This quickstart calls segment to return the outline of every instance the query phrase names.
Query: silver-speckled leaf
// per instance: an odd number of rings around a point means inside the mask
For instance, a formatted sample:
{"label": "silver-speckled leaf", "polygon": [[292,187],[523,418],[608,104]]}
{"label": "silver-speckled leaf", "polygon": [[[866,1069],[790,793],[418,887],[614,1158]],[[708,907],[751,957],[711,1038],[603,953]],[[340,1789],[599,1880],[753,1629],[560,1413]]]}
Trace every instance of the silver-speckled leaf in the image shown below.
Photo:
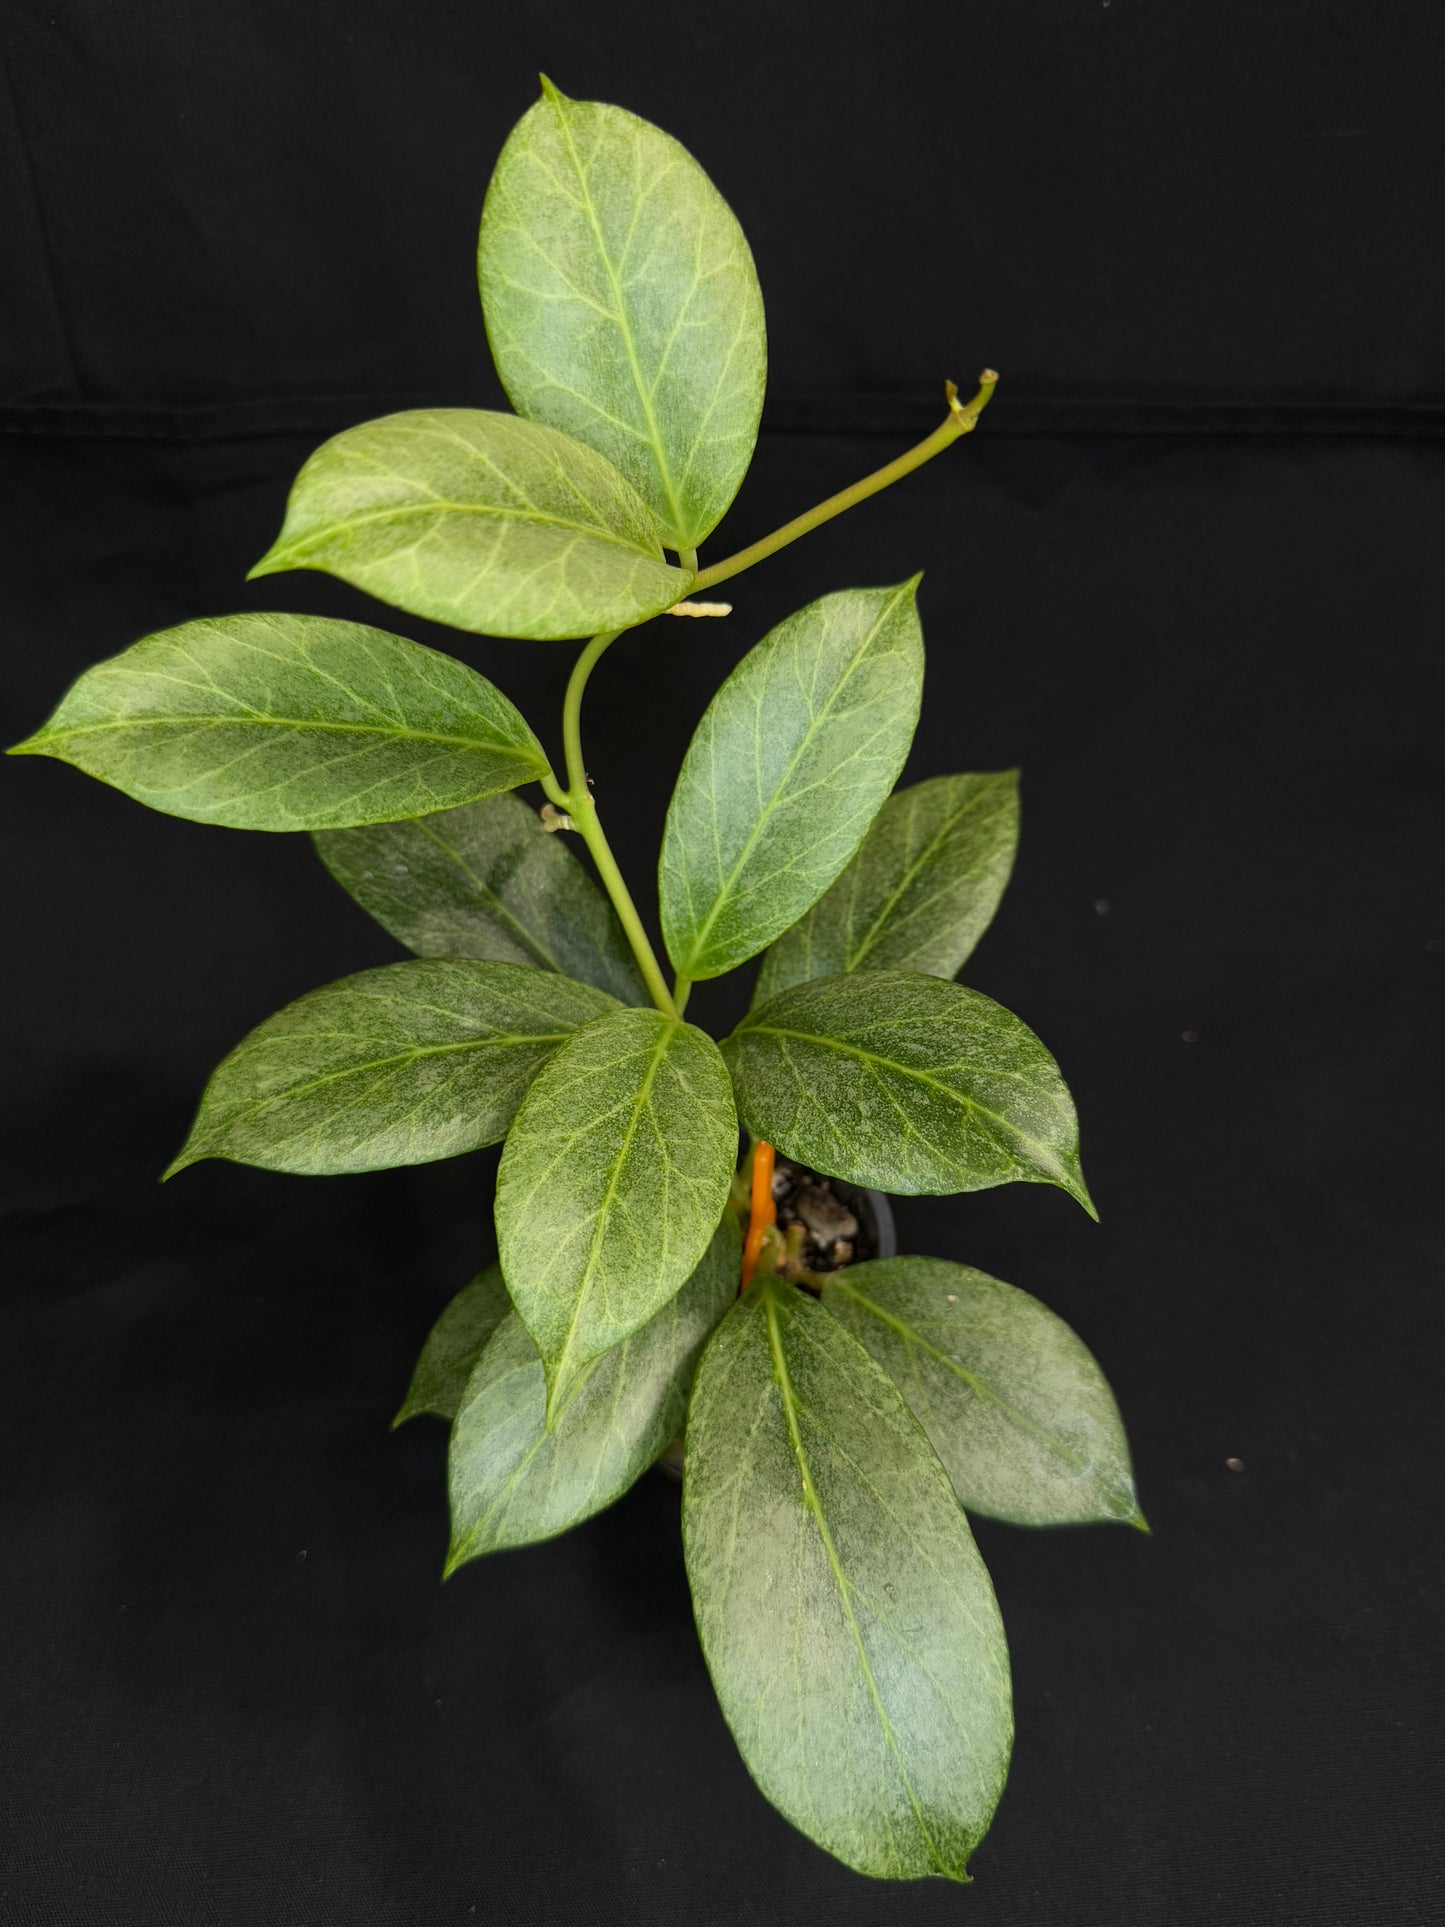
{"label": "silver-speckled leaf", "polygon": [[961,1881],[1003,1790],[1013,1736],[1007,1647],[993,1589],[945,1471],[894,1386],[853,1337],[804,1294],[768,1276],[749,1289],[716,1331],[698,1368],[687,1428],[683,1505],[684,1548],[701,1643],[725,1717],[759,1788],[794,1825],[849,1866],[880,1879],[940,1874]]}
{"label": "silver-speckled leaf", "polygon": [[1072,1099],[1052,1056],[1019,1018],[976,991],[935,978],[899,970],[805,981],[748,1015],[723,1046],[745,1126],[793,1159],[850,1182],[906,1194],[946,1194],[1021,1181],[1057,1184],[1094,1214],[1079,1164],[1077,1119]]}
{"label": "silver-speckled leaf", "polygon": [[318,834],[316,849],[337,881],[391,934],[421,956],[479,957],[549,969],[598,986],[626,1004],[644,1005],[650,1001],[615,913],[559,835],[547,831],[535,811],[513,795],[500,795],[477,804],[410,821]]}
{"label": "silver-speckled leaf", "polygon": [[202,822],[275,832],[337,827],[416,816],[498,793],[536,779],[548,769],[546,755],[516,708],[486,678],[440,652],[361,624],[299,615],[245,614],[190,622],[152,635],[81,675],[46,725],[11,754],[46,754],[68,762],[157,810]]}
{"label": "silver-speckled leaf", "polygon": [[1012,869],[1018,834],[1018,772],[1010,771],[937,777],[897,792],[884,804],[854,858],[825,895],[770,948],[763,960],[752,1001],[756,1008],[799,981],[858,970],[905,969],[946,978],[955,977],[992,919]]}
{"label": "silver-speckled leaf", "polygon": [[917,577],[892,589],[844,591],[824,597],[781,623],[741,661],[713,698],[687,750],[667,816],[660,868],[661,916],[667,947],[675,967],[688,979],[710,978],[732,969],[774,940],[815,902],[849,862],[903,767],[918,718],[923,676],[923,641],[915,604]]}
{"label": "silver-speckled leaf", "polygon": [[483,410],[441,409],[400,413],[349,429],[322,446],[305,464],[293,485],[281,534],[250,577],[299,568],[324,570],[407,612],[473,632],[541,640],[577,638],[643,621],[685,596],[692,577],[664,561],[661,526],[628,482],[596,450],[541,424]]}
{"label": "silver-speckled leaf", "polygon": [[736,1113],[725,1067],[714,1042],[700,1030],[653,1010],[616,1011],[575,1034],[528,1091],[506,1143],[498,1175],[496,1214],[500,1258],[511,1296],[544,1361],[553,1417],[580,1369],[644,1324],[678,1290],[702,1258],[727,1202],[737,1153]]}
{"label": "silver-speckled leaf", "polygon": [[461,960],[424,960],[366,970],[301,997],[258,1026],[223,1060],[208,1082],[190,1135],[165,1175],[212,1156],[283,1171],[324,1175],[430,1162],[494,1143],[504,1136],[530,1083],[554,1051],[580,1027],[616,1006],[606,994],[570,979],[509,964]]}
{"label": "silver-speckled leaf", "polygon": [[980,1272],[935,1258],[899,1257],[845,1268],[826,1279],[821,1301],[865,1346],[892,1378],[934,1445],[963,1505],[981,1514],[1028,1526],[1117,1521],[1142,1527],[1127,1440],[1116,1402],[1096,1361],[1072,1329],[1031,1295]]}
{"label": "silver-speckled leaf", "polygon": [[570,100],[544,79],[544,95],[512,132],[496,165],[481,224],[477,267],[488,334],[502,383],[519,414],[557,427],[598,449],[627,476],[667,531],[668,546],[693,550],[719,522],[743,480],[755,443],[767,369],[763,305],[750,250],[733,214],[692,156],[675,139],[631,113],[603,103]]}
{"label": "silver-speckled leaf", "polygon": [[495,1328],[511,1309],[499,1265],[493,1263],[452,1297],[429,1333],[415,1367],[405,1400],[393,1421],[393,1428],[424,1412],[450,1420],[455,1416],[468,1380]]}
{"label": "silver-speckled leaf", "polygon": [[694,1273],[672,1299],[635,1333],[581,1369],[547,1429],[545,1372],[536,1348],[515,1311],[502,1322],[471,1375],[453,1427],[449,1456],[452,1538],[446,1571],[492,1551],[553,1537],[611,1504],[654,1462],[682,1425],[693,1369],[702,1346],[738,1291],[740,1240],[736,1219],[728,1212]]}

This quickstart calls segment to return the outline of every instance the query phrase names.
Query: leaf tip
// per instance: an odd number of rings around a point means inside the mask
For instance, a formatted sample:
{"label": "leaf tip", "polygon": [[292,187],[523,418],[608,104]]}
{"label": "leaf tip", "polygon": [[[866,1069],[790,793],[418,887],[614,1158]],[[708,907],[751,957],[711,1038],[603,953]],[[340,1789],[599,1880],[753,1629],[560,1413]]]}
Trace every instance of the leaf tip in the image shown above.
{"label": "leaf tip", "polygon": [[566,103],[568,99],[549,77],[544,73],[539,72],[538,77],[544,99],[555,105],[560,105]]}
{"label": "leaf tip", "polygon": [[7,748],[4,754],[12,756],[51,754],[45,743],[46,729],[41,729],[25,739]]}
{"label": "leaf tip", "polygon": [[482,1555],[487,1548],[477,1544],[474,1534],[454,1529],[449,1544],[442,1572],[443,1584],[452,1577],[461,1567]]}
{"label": "leaf tip", "polygon": [[294,565],[284,559],[284,553],[278,540],[248,571],[244,579],[249,582],[269,575],[286,571]]}
{"label": "leaf tip", "polygon": [[[973,1876],[968,1870],[966,1859],[956,1864],[947,1861],[935,1851],[932,1855],[934,1862],[934,1870],[940,1876],[957,1885],[973,1885]],[[970,1846],[969,1853],[974,1850]]]}
{"label": "leaf tip", "polygon": [[1076,1159],[1069,1165],[1065,1177],[1061,1180],[1063,1188],[1080,1204],[1090,1218],[1096,1223],[1100,1222],[1100,1215],[1093,1201]]}
{"label": "leaf tip", "polygon": [[1145,1536],[1152,1536],[1152,1530],[1136,1501],[1132,1513],[1124,1518],[1123,1522]]}
{"label": "leaf tip", "polygon": [[201,1161],[207,1154],[203,1152],[191,1152],[189,1139],[163,1171],[158,1182],[164,1184],[194,1163]]}

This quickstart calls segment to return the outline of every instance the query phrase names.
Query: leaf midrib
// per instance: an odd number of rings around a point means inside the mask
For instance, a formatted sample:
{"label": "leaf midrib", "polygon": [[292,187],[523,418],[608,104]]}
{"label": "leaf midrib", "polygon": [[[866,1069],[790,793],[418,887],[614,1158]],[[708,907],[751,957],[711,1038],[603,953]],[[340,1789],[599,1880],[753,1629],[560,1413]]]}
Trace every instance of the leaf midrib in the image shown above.
{"label": "leaf midrib", "polygon": [[[657,550],[644,549],[630,539],[596,524],[579,522],[534,509],[511,508],[499,505],[456,503],[439,497],[425,503],[391,507],[332,521],[319,531],[274,549],[271,558],[279,565],[329,543],[339,536],[374,523],[454,514],[515,520],[553,527],[623,548],[631,556],[670,571],[659,544]],[[385,558],[362,566],[378,566]]]}
{"label": "leaf midrib", "polygon": [[949,1871],[931,1834],[874,1675],[852,1604],[852,1587],[844,1569],[826,1519],[798,1424],[795,1398],[778,1327],[778,1308],[773,1285],[763,1282],[764,1310],[775,1383],[778,1387],[791,1444],[801,1480],[805,1508],[814,1520],[857,1654],[859,1665],[887,1746],[893,1758],[922,1839],[934,1866],[945,1875]]}
{"label": "leaf midrib", "polygon": [[61,723],[39,733],[53,739],[145,729],[195,727],[276,728],[378,737],[388,740],[416,741],[469,750],[478,750],[526,762],[540,768],[540,759],[523,747],[503,741],[449,735],[393,725],[325,721],[321,719],[268,716],[254,712],[213,715],[205,712],[190,712],[180,715],[129,715],[95,723],[81,724]]}
{"label": "leaf midrib", "polygon": [[[228,1130],[237,1122],[250,1120],[268,1106],[303,1098],[350,1077],[359,1076],[432,1057],[490,1048],[502,1048],[561,1043],[574,1034],[573,1027],[558,1032],[531,1034],[505,1033],[442,1044],[410,1046],[379,1059],[351,1062],[335,1070],[320,1074],[303,1083],[286,1086],[264,1096],[238,1101],[223,1129]],[[272,1036],[258,1049],[283,1041],[290,1043],[297,1041],[296,1037],[279,1038]]]}
{"label": "leaf midrib", "polygon": [[[602,1361],[602,1354],[581,1367],[571,1382],[550,1425],[545,1423],[542,1430],[527,1448],[460,1544],[452,1549],[451,1561],[454,1565],[477,1555],[479,1544],[498,1512],[509,1502],[540,1452],[550,1443],[555,1443],[557,1429]],[[533,1361],[525,1360],[509,1368],[508,1377],[531,1370]],[[501,1380],[496,1380],[487,1390],[494,1391]],[[546,1391],[544,1371],[543,1400],[545,1411]],[[535,1362],[541,1366],[540,1355]],[[624,1355],[627,1341],[623,1342]]]}
{"label": "leaf midrib", "polygon": [[547,969],[561,973],[560,963],[510,909],[463,857],[460,852],[427,826],[425,819],[417,819],[416,828],[442,852],[472,883],[491,913],[510,927],[518,939],[539,958]]}
{"label": "leaf midrib", "polygon": [[562,1375],[584,1307],[591,1295],[608,1219],[642,1114],[646,1107],[664,1057],[682,1026],[675,1018],[667,1020],[650,1052],[646,1070],[637,1090],[617,1152],[611,1164],[606,1189],[598,1207],[586,1261],[582,1271],[570,1321],[561,1346],[557,1351],[554,1371],[549,1376],[549,1393],[552,1385],[566,1382]]}
{"label": "leaf midrib", "polygon": [[906,868],[901,879],[855,947],[845,951],[844,972],[854,972],[880,939],[883,928],[903,898],[946,840],[969,815],[988,799],[989,789],[982,788],[948,816],[919,854]]}
{"label": "leaf midrib", "polygon": [[[1037,1152],[1043,1165],[1062,1174],[1067,1181],[1067,1169],[1059,1155],[1008,1119],[977,1100],[947,1084],[931,1073],[903,1064],[835,1037],[798,1031],[775,1025],[743,1022],[734,1035],[766,1035],[803,1042],[850,1056],[870,1066],[877,1066],[936,1090],[955,1104],[989,1118],[1009,1136]],[[1009,1074],[984,1068],[977,1074],[988,1076]]]}
{"label": "leaf midrib", "polygon": [[839,1272],[834,1274],[830,1284],[894,1331],[905,1343],[921,1350],[968,1386],[971,1391],[999,1408],[1012,1422],[1058,1454],[1080,1476],[1086,1475],[1090,1469],[1088,1464],[1053,1435],[1000,1395],[983,1379],[971,1372],[950,1355],[940,1351],[905,1320],[893,1316],[869,1298]]}
{"label": "leaf midrib", "polygon": [[669,464],[647,385],[644,380],[620,282],[607,248],[590,190],[590,184],[576,149],[562,96],[553,93],[549,99],[559,125],[582,192],[587,218],[612,289],[616,306],[615,322],[626,350],[635,388],[647,422],[650,443],[658,464],[659,474],[672,518],[671,533],[682,542],[684,519],[677,498]]}
{"label": "leaf midrib", "polygon": [[893,610],[911,585],[904,583],[884,606],[850,659],[821,708],[812,717],[802,738],[777,782],[767,803],[755,818],[753,827],[732,869],[716,891],[712,907],[692,943],[684,974],[693,974],[702,960],[705,945],[735,888],[737,881],[774,814],[800,760],[811,747],[816,736],[826,722],[842,692]]}

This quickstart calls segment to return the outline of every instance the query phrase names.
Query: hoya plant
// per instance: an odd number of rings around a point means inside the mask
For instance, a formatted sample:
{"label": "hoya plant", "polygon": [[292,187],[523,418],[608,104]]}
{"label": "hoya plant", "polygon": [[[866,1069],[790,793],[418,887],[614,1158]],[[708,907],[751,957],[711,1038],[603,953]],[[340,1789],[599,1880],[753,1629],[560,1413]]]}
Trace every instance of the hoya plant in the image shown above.
{"label": "hoya plant", "polygon": [[[650,623],[664,675],[680,619],[728,613],[709,592],[947,449],[975,428],[998,378],[991,372],[911,451],[733,555],[699,558],[749,468],[765,389],[764,310],[739,222],[689,152],[654,126],[612,105],[570,100],[546,83],[504,146],[485,201],[477,260],[486,330],[513,414],[453,407],[404,412],[339,433],[301,468],[277,540],[250,575],[325,570],[400,610],[470,634],[584,643],[565,691],[558,762],[507,697],[470,664],[377,627],[315,616],[260,612],[199,619],[151,635],[85,673],[20,752],[65,760],[156,809],[212,825],[312,834],[324,866],[414,956],[316,989],[259,1024],[215,1069],[171,1173],[209,1157],[316,1176],[422,1163],[502,1143],[495,1207],[498,1259],[458,1293],[427,1340],[398,1419],[433,1412],[451,1422],[447,1569],[557,1534],[609,1505],[661,1458],[682,1463],[681,1533],[702,1647],[726,1720],[760,1789],[809,1838],[868,1876],[963,1878],[1002,1792],[1012,1741],[1009,1653],[969,1512],[1030,1526],[1142,1520],[1116,1403],[1080,1338],[1027,1292],[944,1257],[888,1255],[876,1193],[955,1194],[1016,1181],[1060,1186],[1090,1212],[1073,1101],[1052,1055],[1021,1019],[955,978],[1001,899],[1018,832],[1016,773],[951,773],[896,790],[919,714],[925,664],[917,578],[826,593],[754,643],[716,693],[687,749],[661,834],[657,908],[670,978],[608,844],[583,749],[587,681],[618,634]],[[762,958],[748,1015],[720,1042],[685,1018],[690,987]]]}

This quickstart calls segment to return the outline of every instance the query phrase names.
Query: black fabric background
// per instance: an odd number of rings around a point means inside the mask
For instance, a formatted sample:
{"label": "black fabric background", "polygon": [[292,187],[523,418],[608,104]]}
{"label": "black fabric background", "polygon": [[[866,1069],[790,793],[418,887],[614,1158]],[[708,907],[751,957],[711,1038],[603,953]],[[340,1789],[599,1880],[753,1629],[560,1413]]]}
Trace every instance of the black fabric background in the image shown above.
{"label": "black fabric background", "polygon": [[[295,994],[397,952],[320,870],[304,839],[238,835],[156,816],[57,764],[11,763],[3,780],[5,1271],[0,1310],[0,1919],[34,1927],[831,1922],[1086,1927],[1435,1922],[1445,1910],[1439,1843],[1440,1317],[1441,686],[1445,253],[1441,248],[1445,20],[1433,6],[1043,0],[869,9],[413,5],[12,5],[3,20],[0,617],[6,740],[33,729],[79,670],[149,630],[202,613],[277,606],[370,616],[485,667],[546,732],[572,652],[434,632],[316,576],[243,584],[318,433],[408,400],[495,401],[471,278],[474,220],[493,155],[544,66],[570,92],[620,99],[690,141],[755,239],[773,332],[770,424],[720,555],[927,432],[941,379],[995,361],[1006,384],[973,442],[734,585],[733,621],[617,645],[589,696],[589,756],[625,868],[645,885],[675,764],[715,682],[766,625],[826,588],[925,570],[929,691],[909,775],[1022,763],[1026,828],[1016,880],[968,975],[1040,1030],[1076,1089],[1100,1226],[1043,1187],[899,1204],[903,1246],[969,1260],[1033,1290],[1078,1327],[1120,1394],[1154,1533],[979,1531],[1011,1633],[1020,1729],[1011,1784],[968,1889],[865,1883],[808,1846],[754,1792],[717,1713],[693,1634],[671,1487],[655,1476],[572,1536],[438,1580],[445,1539],[442,1427],[385,1428],[431,1318],[489,1253],[492,1156],[329,1183],[206,1164],[157,1189],[206,1072],[249,1026]],[[699,1012],[724,1025],[738,993],[703,987]]]}

